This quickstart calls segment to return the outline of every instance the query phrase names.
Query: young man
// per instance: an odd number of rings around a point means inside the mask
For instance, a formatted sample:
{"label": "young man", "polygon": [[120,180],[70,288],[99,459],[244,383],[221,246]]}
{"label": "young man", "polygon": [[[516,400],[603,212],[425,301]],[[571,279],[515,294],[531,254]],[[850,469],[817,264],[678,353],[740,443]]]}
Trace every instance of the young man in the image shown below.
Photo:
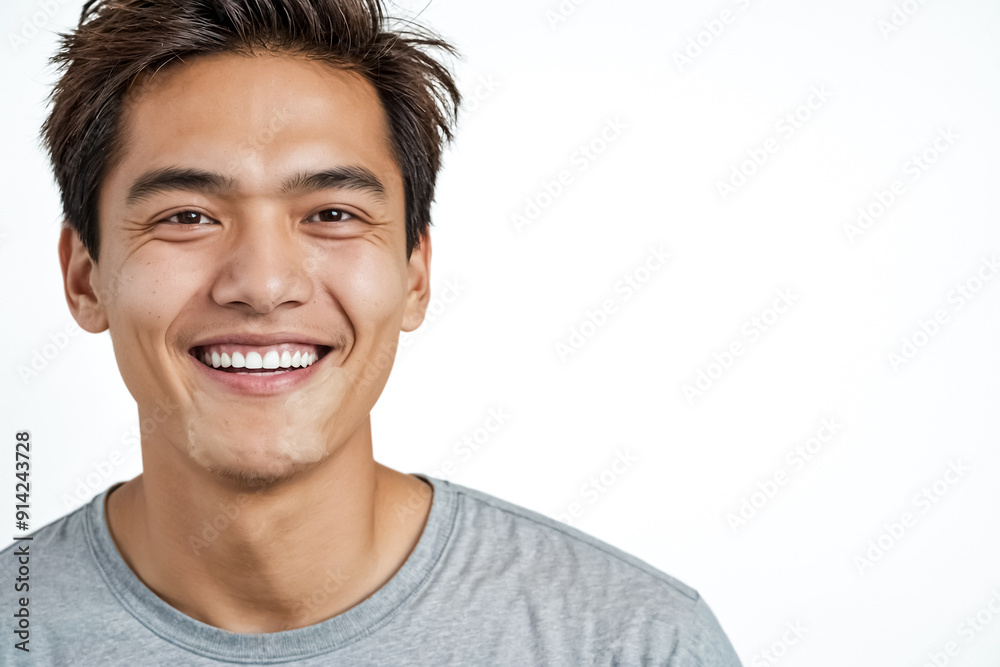
{"label": "young man", "polygon": [[[420,326],[429,297],[429,211],[443,143],[449,140],[459,96],[449,73],[426,49],[451,47],[421,29],[390,32],[377,0],[110,0],[89,6],[55,59],[65,67],[44,132],[63,197],[66,223],[58,246],[67,298],[74,319],[89,332],[109,331],[123,379],[138,404],[144,473],[101,494],[89,505],[41,529],[30,542],[30,640],[8,639],[0,650],[3,664],[142,665],[275,664],[318,665],[739,665],[732,647],[705,602],[692,589],[609,545],[524,508],[446,481],[392,470],[374,462],[369,414],[388,378],[400,333]],[[22,542],[0,559],[12,581]]]}

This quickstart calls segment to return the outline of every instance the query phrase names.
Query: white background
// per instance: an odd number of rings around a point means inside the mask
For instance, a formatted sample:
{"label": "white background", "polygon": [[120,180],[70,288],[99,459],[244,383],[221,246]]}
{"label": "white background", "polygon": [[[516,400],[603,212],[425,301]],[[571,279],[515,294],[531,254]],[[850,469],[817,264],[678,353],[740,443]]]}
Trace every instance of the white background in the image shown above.
{"label": "white background", "polygon": [[[996,164],[1000,149],[1000,5],[982,0],[903,2],[791,0],[654,2],[595,0],[557,2],[436,0],[421,17],[458,45],[466,58],[456,66],[468,104],[440,179],[434,211],[432,319],[408,339],[374,415],[376,459],[399,470],[439,475],[450,460],[451,479],[555,517],[579,505],[573,524],[692,585],[707,599],[747,665],[914,665],[997,666],[1000,659],[1000,603],[998,403],[1000,396],[1000,283],[983,261],[1000,259]],[[0,489],[13,523],[13,434],[31,429],[33,528],[48,523],[109,485],[139,473],[135,407],[119,376],[107,334],[59,336],[68,324],[56,254],[60,201],[37,137],[53,75],[44,62],[55,48],[51,32],[76,24],[80,0],[15,0],[0,9],[3,151],[0,179],[0,269],[5,295],[0,380],[3,408]],[[725,201],[718,187],[771,137],[778,147]],[[853,240],[845,229],[897,179],[903,192]],[[840,426],[801,466],[792,461],[827,418]],[[659,270],[643,272],[652,246],[672,255]],[[794,303],[774,321],[767,311],[782,289]],[[616,308],[599,327],[584,323],[608,298]],[[711,386],[691,401],[682,390],[711,371]],[[510,415],[500,430],[483,437],[490,409]],[[727,369],[710,366],[735,341],[744,345]],[[647,280],[628,298],[614,286],[627,275]],[[465,436],[482,442],[472,457],[454,449]],[[772,322],[754,341],[747,334],[755,316]],[[797,110],[802,121],[791,137],[780,121]],[[564,169],[569,183],[553,198],[546,190]],[[917,332],[938,310],[942,320],[931,336]],[[633,460],[621,474],[610,472],[620,452]],[[958,286],[979,290],[959,307]],[[935,161],[922,171],[912,159],[926,153]],[[512,216],[528,212],[534,218],[518,229]],[[920,346],[903,357],[904,337]],[[602,492],[583,488],[603,475]],[[979,612],[981,631],[965,624]],[[578,151],[592,143],[593,160]],[[928,487],[935,502],[917,498]]]}

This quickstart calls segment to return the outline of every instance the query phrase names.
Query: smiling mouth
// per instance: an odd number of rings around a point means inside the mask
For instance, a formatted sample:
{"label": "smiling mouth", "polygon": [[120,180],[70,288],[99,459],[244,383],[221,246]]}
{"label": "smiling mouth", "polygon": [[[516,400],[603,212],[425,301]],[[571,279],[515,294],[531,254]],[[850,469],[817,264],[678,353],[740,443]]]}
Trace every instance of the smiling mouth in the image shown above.
{"label": "smiling mouth", "polygon": [[310,367],[330,352],[332,348],[328,346],[297,343],[283,343],[274,345],[260,346],[217,344],[193,347],[189,352],[195,359],[212,369],[222,372],[257,375],[286,373]]}

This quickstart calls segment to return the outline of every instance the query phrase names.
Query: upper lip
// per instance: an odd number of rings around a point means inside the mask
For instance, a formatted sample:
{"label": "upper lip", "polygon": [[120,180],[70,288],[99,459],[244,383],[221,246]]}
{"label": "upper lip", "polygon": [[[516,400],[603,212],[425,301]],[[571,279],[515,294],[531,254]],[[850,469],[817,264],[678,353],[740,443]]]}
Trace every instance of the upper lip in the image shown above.
{"label": "upper lip", "polygon": [[217,335],[200,340],[191,345],[190,349],[206,346],[228,344],[254,346],[265,346],[286,343],[313,345],[321,347],[332,347],[330,343],[312,337],[294,333],[277,332],[269,334],[237,333]]}

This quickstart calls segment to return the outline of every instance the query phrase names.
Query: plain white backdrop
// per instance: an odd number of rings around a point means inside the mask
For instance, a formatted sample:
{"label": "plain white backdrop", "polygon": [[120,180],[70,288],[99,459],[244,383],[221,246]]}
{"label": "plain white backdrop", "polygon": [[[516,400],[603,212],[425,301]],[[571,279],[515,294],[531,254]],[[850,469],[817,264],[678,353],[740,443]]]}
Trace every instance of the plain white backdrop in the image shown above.
{"label": "plain white backdrop", "polygon": [[[438,0],[402,5],[456,44],[466,58],[455,65],[466,100],[455,144],[448,150],[434,208],[431,314],[422,328],[405,338],[389,383],[373,413],[376,459],[393,468],[445,477],[566,521],[683,580],[706,597],[747,666],[934,665],[994,667],[1000,663],[1000,431],[1000,222],[996,192],[1000,151],[1000,6],[987,0],[707,1],[512,0],[502,3]],[[2,108],[0,267],[4,289],[2,404],[0,510],[14,536],[14,432],[32,431],[32,528],[39,528],[140,469],[135,405],[120,379],[108,335],[77,334],[65,305],[56,253],[60,200],[37,137],[53,72],[45,66],[56,45],[52,33],[76,25],[81,0],[13,0],[0,9]]]}

